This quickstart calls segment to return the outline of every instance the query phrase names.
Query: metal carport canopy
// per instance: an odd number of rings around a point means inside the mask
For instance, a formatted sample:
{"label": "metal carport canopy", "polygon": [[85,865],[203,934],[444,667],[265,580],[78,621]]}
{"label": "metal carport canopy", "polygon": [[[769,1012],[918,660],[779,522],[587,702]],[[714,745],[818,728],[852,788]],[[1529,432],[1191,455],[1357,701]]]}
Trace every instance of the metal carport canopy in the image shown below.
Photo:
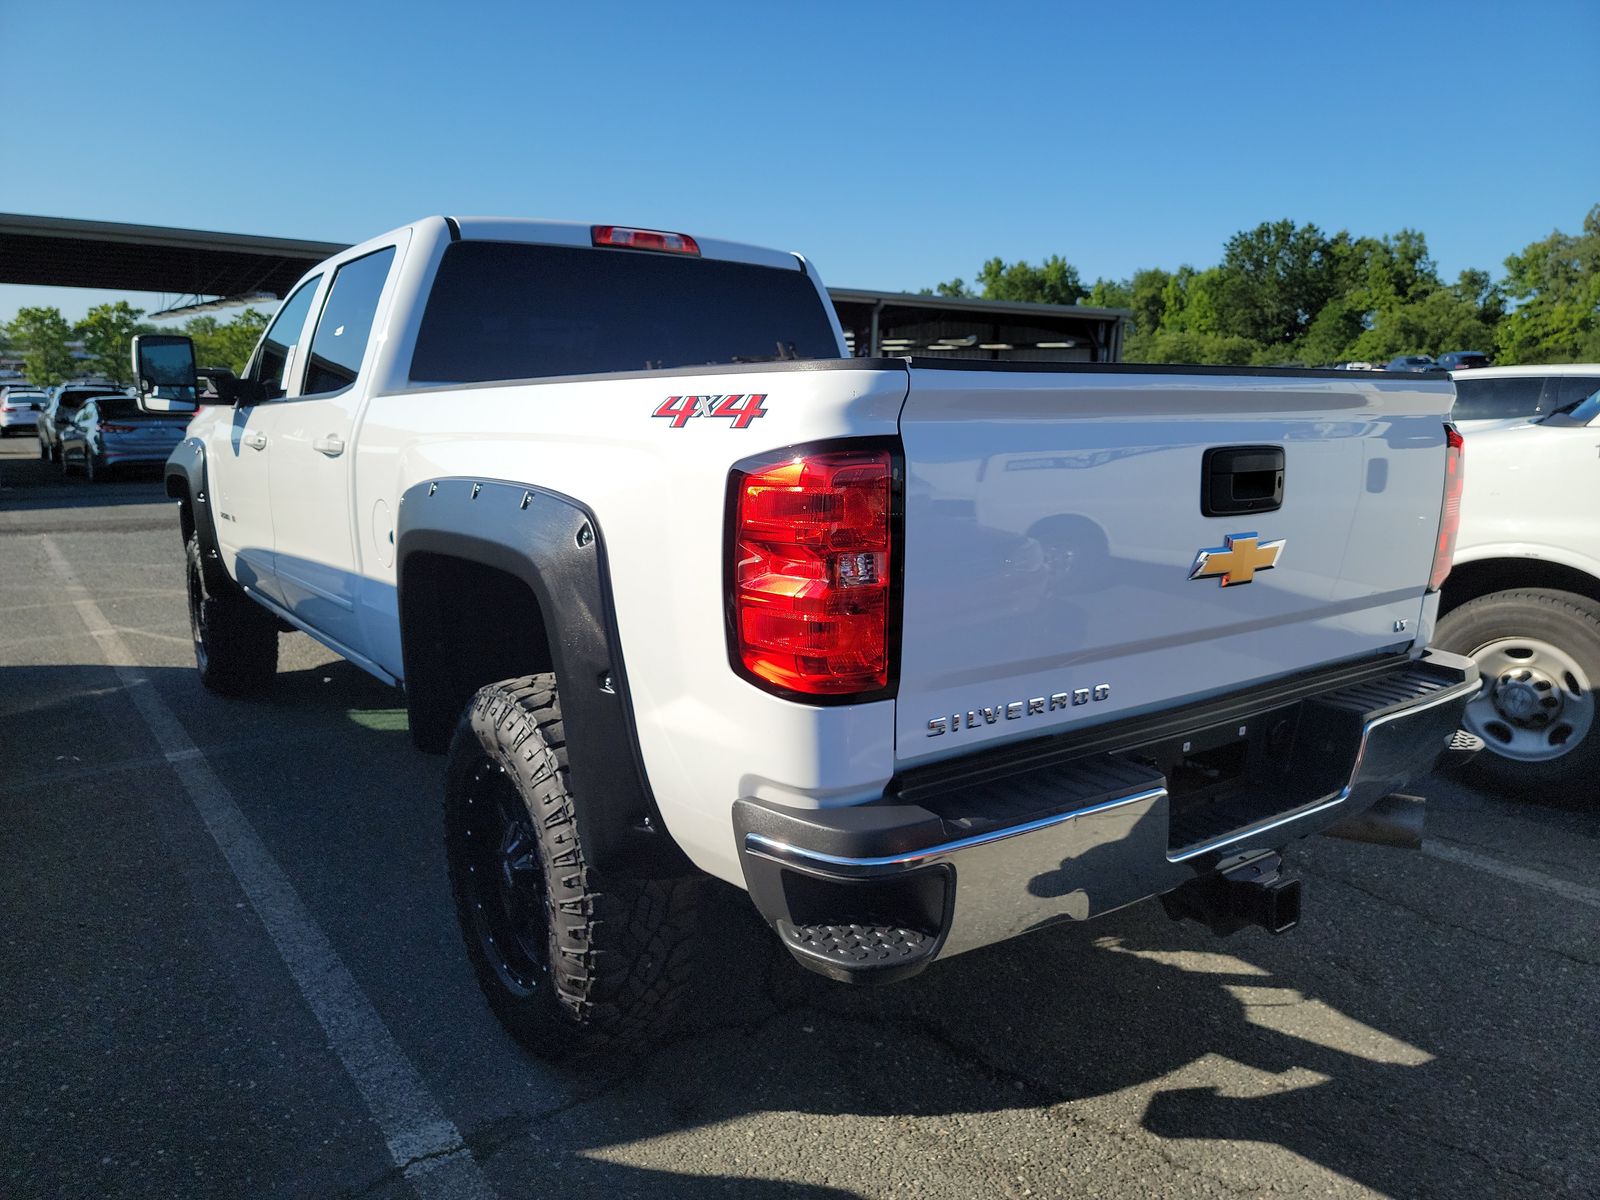
{"label": "metal carport canopy", "polygon": [[265,292],[282,297],[310,266],[347,247],[338,243],[30,215],[0,214],[0,284],[82,287],[203,296],[239,296]]}
{"label": "metal carport canopy", "polygon": [[[348,247],[340,243],[32,215],[0,214],[0,284],[83,287],[206,297],[242,297],[265,293],[282,297],[309,268]],[[829,292],[858,353],[881,353],[882,322],[934,320],[951,325],[990,325],[1001,340],[1007,335],[1002,326],[1027,326],[1080,341],[1093,361],[1116,361],[1120,356],[1122,325],[1131,315],[1127,310],[970,299],[833,287]],[[1020,348],[953,352],[959,357],[1028,358],[1077,358],[1080,354]]]}

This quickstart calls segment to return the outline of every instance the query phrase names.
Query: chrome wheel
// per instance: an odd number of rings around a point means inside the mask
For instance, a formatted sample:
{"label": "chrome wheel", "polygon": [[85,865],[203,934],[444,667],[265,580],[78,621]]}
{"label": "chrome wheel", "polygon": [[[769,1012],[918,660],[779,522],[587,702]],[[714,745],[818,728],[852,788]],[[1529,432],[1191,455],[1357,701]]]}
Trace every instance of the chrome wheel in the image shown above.
{"label": "chrome wheel", "polygon": [[1590,680],[1575,659],[1563,649],[1537,638],[1500,638],[1481,647],[1471,654],[1484,679],[1480,694],[1469,703],[1464,720],[1468,729],[1484,739],[1489,748],[1506,758],[1524,762],[1543,762],[1563,757],[1583,742],[1593,724],[1595,701]]}

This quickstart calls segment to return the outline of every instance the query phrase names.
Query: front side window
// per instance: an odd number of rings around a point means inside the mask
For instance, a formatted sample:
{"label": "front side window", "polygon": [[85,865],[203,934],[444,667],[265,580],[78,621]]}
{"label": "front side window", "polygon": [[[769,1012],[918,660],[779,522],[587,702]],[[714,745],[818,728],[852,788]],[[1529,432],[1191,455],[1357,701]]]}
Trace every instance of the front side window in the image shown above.
{"label": "front side window", "polygon": [[264,386],[265,399],[279,399],[285,394],[286,384],[285,373],[291,349],[298,341],[320,280],[319,276],[306,281],[285,301],[264,337],[248,377]]}
{"label": "front side window", "polygon": [[395,248],[389,247],[346,263],[338,268],[313,337],[302,394],[320,394],[338,391],[355,383],[366,348],[382,291],[395,255]]}
{"label": "front side window", "polygon": [[1456,379],[1456,398],[1451,415],[1453,420],[1497,420],[1530,417],[1540,411],[1540,399],[1546,380],[1539,376],[1509,376],[1497,378]]}

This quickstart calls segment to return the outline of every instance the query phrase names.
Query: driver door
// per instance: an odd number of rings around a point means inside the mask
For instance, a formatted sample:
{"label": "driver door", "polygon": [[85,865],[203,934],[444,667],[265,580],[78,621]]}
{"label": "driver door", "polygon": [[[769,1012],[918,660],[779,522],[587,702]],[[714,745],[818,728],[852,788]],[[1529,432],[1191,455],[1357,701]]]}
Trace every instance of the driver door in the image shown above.
{"label": "driver door", "polygon": [[270,499],[270,462],[279,409],[302,354],[309,319],[324,277],[317,275],[303,282],[285,301],[257,347],[245,376],[262,384],[267,398],[257,403],[235,405],[230,422],[214,424],[207,445],[208,483],[213,492],[218,544],[229,571],[240,584],[281,604],[284,598],[275,573],[275,536]]}
{"label": "driver door", "polygon": [[382,329],[388,283],[405,241],[394,244],[365,247],[329,264],[327,288],[317,303],[321,314],[305,338],[308,351],[296,365],[298,385],[276,411],[270,460],[274,517],[274,571],[284,604],[296,617],[350,656],[364,653],[356,600],[361,573],[355,535],[353,476],[355,432],[365,393],[363,370],[375,332]]}

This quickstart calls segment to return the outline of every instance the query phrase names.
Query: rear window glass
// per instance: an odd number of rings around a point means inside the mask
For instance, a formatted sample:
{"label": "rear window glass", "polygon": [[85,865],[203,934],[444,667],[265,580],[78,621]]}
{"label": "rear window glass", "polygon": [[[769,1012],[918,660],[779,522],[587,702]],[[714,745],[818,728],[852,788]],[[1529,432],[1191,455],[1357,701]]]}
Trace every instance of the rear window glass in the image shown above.
{"label": "rear window glass", "polygon": [[1546,379],[1538,376],[1510,376],[1512,377],[1456,379],[1456,398],[1451,416],[1457,420],[1474,420],[1507,419],[1534,416],[1539,410],[1539,401]]}
{"label": "rear window glass", "polygon": [[424,312],[409,376],[417,383],[471,382],[614,372],[784,358],[834,358],[840,354],[826,310],[812,281],[800,271],[654,253],[486,242],[459,242],[446,250]]}
{"label": "rear window glass", "polygon": [[117,420],[142,419],[152,415],[166,415],[164,414],[146,414],[139,409],[137,401],[131,398],[115,397],[101,397],[96,402],[96,406],[102,418]]}
{"label": "rear window glass", "polygon": [[59,403],[63,407],[80,407],[90,399],[100,395],[115,394],[114,389],[100,388],[92,388],[76,389],[68,388],[61,391]]}

